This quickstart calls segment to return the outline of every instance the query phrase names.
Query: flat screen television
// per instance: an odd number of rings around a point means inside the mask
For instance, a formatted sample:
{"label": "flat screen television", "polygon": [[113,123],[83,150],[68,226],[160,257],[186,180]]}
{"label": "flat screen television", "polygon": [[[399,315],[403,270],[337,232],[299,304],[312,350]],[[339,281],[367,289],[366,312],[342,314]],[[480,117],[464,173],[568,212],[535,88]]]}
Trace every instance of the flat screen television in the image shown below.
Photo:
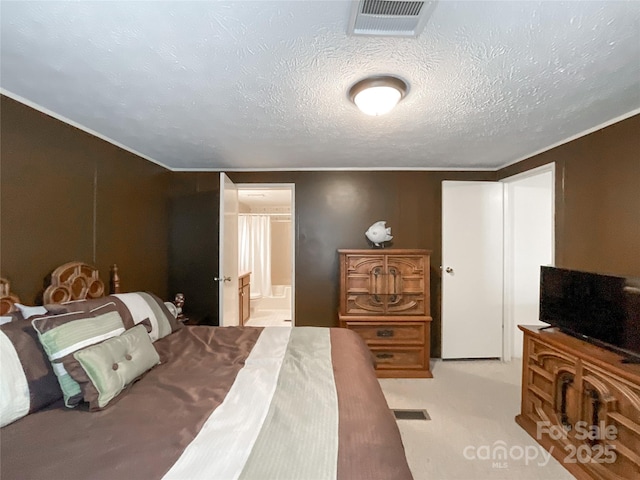
{"label": "flat screen television", "polygon": [[640,359],[640,278],[586,272],[542,265],[540,279],[540,320],[558,328],[566,333],[616,351],[635,363]]}

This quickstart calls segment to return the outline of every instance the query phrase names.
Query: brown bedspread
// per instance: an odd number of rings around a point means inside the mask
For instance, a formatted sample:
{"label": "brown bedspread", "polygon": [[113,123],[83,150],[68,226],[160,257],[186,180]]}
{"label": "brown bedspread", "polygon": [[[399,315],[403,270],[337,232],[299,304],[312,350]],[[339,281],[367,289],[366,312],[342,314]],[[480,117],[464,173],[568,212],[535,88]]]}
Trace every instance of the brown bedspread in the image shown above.
{"label": "brown bedspread", "polygon": [[[261,333],[261,328],[211,327],[186,327],[154,343],[162,362],[131,387],[115,404],[100,412],[90,412],[85,409],[67,409],[59,403],[2,428],[0,432],[0,476],[3,480],[51,479],[159,479],[165,474],[196,435],[213,410],[223,401],[237,374]],[[337,473],[340,480],[411,479],[397,425],[387,405],[374,373],[369,352],[359,337],[346,329],[331,329],[332,354],[339,409],[339,441]],[[301,445],[295,455],[304,455],[305,446]]]}

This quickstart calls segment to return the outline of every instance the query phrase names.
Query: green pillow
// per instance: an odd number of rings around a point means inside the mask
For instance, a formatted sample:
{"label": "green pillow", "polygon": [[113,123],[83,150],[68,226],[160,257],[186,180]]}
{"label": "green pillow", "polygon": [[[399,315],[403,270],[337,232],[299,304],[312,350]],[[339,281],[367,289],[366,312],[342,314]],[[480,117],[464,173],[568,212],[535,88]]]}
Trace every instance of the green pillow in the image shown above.
{"label": "green pillow", "polygon": [[71,376],[80,384],[85,401],[89,402],[91,410],[103,409],[127,387],[146,372],[159,363],[160,359],[144,326],[140,324],[118,336],[75,352],[73,356],[78,363],[70,364],[68,370]]}
{"label": "green pillow", "polygon": [[114,309],[99,315],[95,315],[90,312],[76,312],[36,317],[31,322],[38,334],[39,339],[51,363],[61,387],[66,407],[74,407],[82,401],[82,393],[79,385],[69,374],[68,369],[69,361],[73,362],[73,353],[81,349],[119,335],[125,331],[124,325],[120,316]]}

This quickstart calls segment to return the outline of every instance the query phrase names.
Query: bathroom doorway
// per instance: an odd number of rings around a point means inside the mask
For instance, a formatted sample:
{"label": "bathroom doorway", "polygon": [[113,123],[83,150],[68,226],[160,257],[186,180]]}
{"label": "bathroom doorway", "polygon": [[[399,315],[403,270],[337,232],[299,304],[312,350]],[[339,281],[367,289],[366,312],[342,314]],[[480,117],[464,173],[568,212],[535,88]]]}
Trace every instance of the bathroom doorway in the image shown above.
{"label": "bathroom doorway", "polygon": [[238,218],[238,267],[239,278],[249,278],[250,305],[249,314],[245,314],[244,326],[293,326],[295,322],[294,316],[295,284],[295,245],[294,184],[237,184],[239,205]]}

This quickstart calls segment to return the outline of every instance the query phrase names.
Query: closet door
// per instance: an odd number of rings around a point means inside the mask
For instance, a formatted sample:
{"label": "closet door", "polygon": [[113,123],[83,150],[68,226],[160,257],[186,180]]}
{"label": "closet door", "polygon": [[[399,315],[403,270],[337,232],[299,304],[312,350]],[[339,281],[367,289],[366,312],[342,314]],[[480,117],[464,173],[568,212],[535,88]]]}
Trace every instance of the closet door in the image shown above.
{"label": "closet door", "polygon": [[469,358],[502,358],[503,330],[503,185],[498,182],[480,182],[446,181],[442,184],[442,359]]}

